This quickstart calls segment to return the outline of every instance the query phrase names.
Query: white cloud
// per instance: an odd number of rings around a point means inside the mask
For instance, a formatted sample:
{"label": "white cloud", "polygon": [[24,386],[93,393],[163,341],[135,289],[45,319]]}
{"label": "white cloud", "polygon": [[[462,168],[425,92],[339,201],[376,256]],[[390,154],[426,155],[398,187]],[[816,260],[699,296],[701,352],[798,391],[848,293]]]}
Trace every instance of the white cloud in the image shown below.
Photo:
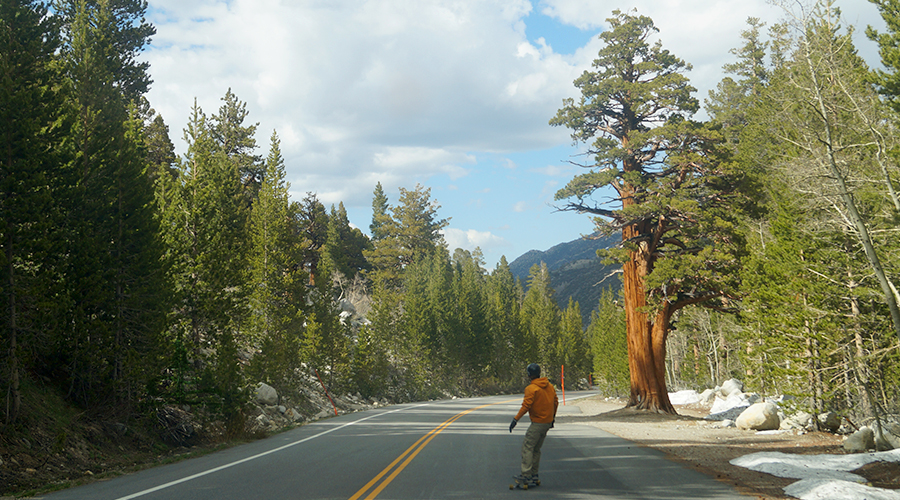
{"label": "white cloud", "polygon": [[518,201],[520,202],[516,202],[513,206],[513,211],[519,213],[525,212],[528,208],[528,206],[527,202],[523,201]]}
{"label": "white cloud", "polygon": [[529,169],[532,172],[551,177],[572,177],[576,171],[572,166],[549,165],[542,168]]}
{"label": "white cloud", "polygon": [[464,230],[447,227],[442,230],[445,239],[451,252],[457,248],[461,248],[471,251],[478,247],[484,250],[510,246],[509,242],[503,238],[493,234],[488,231],[479,231],[472,229]]}
{"label": "white cloud", "polygon": [[271,129],[279,132],[289,178],[298,192],[339,193],[350,197],[345,203],[367,204],[375,179],[410,186],[442,173],[455,180],[469,173],[472,151],[494,152],[539,149],[565,141],[566,131],[546,126],[562,99],[572,93],[572,81],[579,70],[544,45],[533,46],[525,37],[523,20],[533,8],[528,0],[455,2],[450,0],[403,2],[339,0],[317,3],[270,0],[207,0],[196,2],[153,0],[148,16],[158,32],[142,58],[150,63],[154,83],[148,97],[170,126],[177,150],[183,150],[180,136],[195,96],[207,115],[217,112],[227,88],[247,103],[251,122],[259,122],[262,155]]}

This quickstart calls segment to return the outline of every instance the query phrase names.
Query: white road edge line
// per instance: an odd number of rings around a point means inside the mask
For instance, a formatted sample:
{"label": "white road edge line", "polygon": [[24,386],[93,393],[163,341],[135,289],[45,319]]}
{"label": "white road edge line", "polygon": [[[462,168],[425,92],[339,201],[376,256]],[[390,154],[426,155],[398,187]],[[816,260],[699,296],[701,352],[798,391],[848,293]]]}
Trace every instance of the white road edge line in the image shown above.
{"label": "white road edge line", "polygon": [[409,409],[429,405],[426,403],[397,409],[373,415],[327,430],[315,435],[282,446],[268,451],[227,464],[199,473],[173,481],[123,497],[119,498],[115,500],[130,500],[136,498],[182,483],[210,474],[256,459],[311,440],[324,435],[361,422],[380,416]]}

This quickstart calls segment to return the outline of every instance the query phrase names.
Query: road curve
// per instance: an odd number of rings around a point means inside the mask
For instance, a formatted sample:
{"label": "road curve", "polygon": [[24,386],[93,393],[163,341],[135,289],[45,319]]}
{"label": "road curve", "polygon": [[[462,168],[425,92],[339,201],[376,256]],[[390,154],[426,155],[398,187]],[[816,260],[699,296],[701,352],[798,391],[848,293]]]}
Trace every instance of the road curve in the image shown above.
{"label": "road curve", "polygon": [[[400,405],[327,419],[245,445],[234,447],[217,453],[39,497],[49,500],[244,500],[260,498],[369,500],[376,499],[488,499],[526,495],[552,499],[701,499],[718,500],[746,498],[727,485],[664,458],[662,454],[583,424],[560,424],[551,430],[544,445],[541,467],[542,485],[533,491],[509,490],[512,476],[518,472],[519,452],[528,417],[510,434],[507,427],[521,402],[520,396],[499,396]],[[560,406],[560,414],[579,414],[577,406]],[[585,395],[569,393],[568,400]]]}

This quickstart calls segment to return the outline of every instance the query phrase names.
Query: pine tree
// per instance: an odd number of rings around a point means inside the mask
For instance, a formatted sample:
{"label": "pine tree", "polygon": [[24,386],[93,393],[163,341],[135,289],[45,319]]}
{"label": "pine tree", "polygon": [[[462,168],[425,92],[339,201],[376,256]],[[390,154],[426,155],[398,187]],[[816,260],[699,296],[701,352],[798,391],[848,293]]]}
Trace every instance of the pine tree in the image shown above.
{"label": "pine tree", "polygon": [[[231,358],[245,340],[238,337],[247,315],[248,223],[247,205],[237,166],[220,151],[212,137],[206,116],[195,102],[185,134],[185,142],[189,145],[184,158],[180,159],[178,179],[158,178],[163,185],[158,191],[164,198],[161,202],[164,233],[178,305],[174,313],[176,343],[184,346],[193,369],[183,366],[175,366],[187,379],[178,380],[178,384],[197,384],[198,371],[205,366],[206,374],[199,384],[185,389],[205,391],[215,396],[229,421],[237,422],[236,408],[231,405],[241,387],[237,371],[233,373],[238,361]],[[210,345],[215,351],[207,366],[202,345]]]}
{"label": "pine tree", "polygon": [[623,395],[629,393],[629,373],[626,336],[625,314],[621,299],[616,300],[611,289],[605,289],[600,299],[598,306],[591,314],[591,320],[587,333],[593,358],[593,365],[594,383],[600,387],[602,391],[614,395]]}
{"label": "pine tree", "polygon": [[249,114],[246,108],[246,102],[241,102],[229,87],[225,96],[221,99],[224,103],[220,108],[217,114],[210,117],[210,135],[216,145],[216,151],[220,152],[234,164],[238,171],[244,191],[244,195],[248,203],[254,202],[262,182],[266,167],[260,156],[254,154],[257,147],[255,132],[259,124],[243,125]]}
{"label": "pine tree", "polygon": [[[149,358],[146,350],[156,343],[154,337],[161,327],[159,309],[166,290],[160,267],[161,248],[156,240],[157,229],[153,214],[151,182],[145,171],[145,155],[134,105],[149,85],[146,63],[138,63],[133,60],[155,30],[142,20],[147,5],[141,2],[97,3],[79,0],[60,3],[57,7],[64,17],[64,44],[61,50],[62,65],[71,90],[70,105],[75,115],[72,142],[74,150],[74,187],[64,201],[68,206],[68,291],[71,302],[68,323],[72,329],[71,337],[58,346],[67,366],[71,380],[70,393],[84,403],[95,402],[109,397],[126,398],[141,384],[141,375],[126,376],[126,357],[138,363]],[[129,373],[141,373],[139,367],[127,366]]]}
{"label": "pine tree", "polygon": [[454,254],[456,295],[457,339],[454,345],[449,347],[451,352],[458,353],[460,366],[469,377],[481,377],[490,360],[491,344],[486,314],[487,300],[485,292],[484,272],[480,258],[480,250],[476,249],[475,254],[458,248]]}
{"label": "pine tree", "polygon": [[370,225],[371,240],[375,242],[385,238],[384,230],[384,226],[389,223],[389,201],[384,192],[381,184],[379,181],[374,189],[372,205],[373,211],[372,221]]}
{"label": "pine tree", "polygon": [[487,295],[488,321],[493,345],[491,365],[495,377],[502,386],[512,385],[520,379],[521,367],[528,365],[523,355],[524,340],[520,317],[520,297],[523,293],[511,272],[505,256],[502,256],[495,269],[487,279]]}
{"label": "pine tree", "polygon": [[748,28],[740,33],[745,45],[729,51],[738,57],[737,62],[724,65],[723,70],[728,74],[734,75],[738,78],[726,77],[718,84],[716,89],[709,92],[709,97],[705,102],[705,109],[712,118],[713,122],[722,127],[725,137],[740,151],[737,146],[748,127],[755,127],[754,117],[749,114],[757,99],[762,97],[763,91],[771,76],[771,69],[765,62],[770,43],[761,39],[760,30],[766,25],[757,18],[750,17],[747,21]]}
{"label": "pine tree", "polygon": [[744,341],[747,348],[740,354],[747,372],[747,382],[755,384],[763,391],[776,391],[808,396],[812,402],[809,409],[823,411],[823,374],[821,367],[831,362],[826,360],[825,352],[840,352],[833,340],[845,335],[849,324],[845,324],[839,311],[847,309],[839,298],[845,294],[858,295],[858,290],[836,286],[837,281],[822,277],[844,274],[833,267],[842,265],[843,245],[834,246],[836,233],[816,228],[819,215],[787,186],[783,186],[781,192],[776,195],[768,232],[760,235],[764,239],[753,246],[754,251],[743,269],[747,290],[744,318],[747,325]]}
{"label": "pine tree", "polygon": [[138,110],[143,126],[142,134],[144,147],[149,165],[149,178],[155,183],[156,178],[162,175],[176,177],[178,172],[175,166],[177,159],[174,146],[169,135],[169,128],[162,116],[157,114],[155,110],[150,107],[150,103],[145,98],[141,98]]}
{"label": "pine tree", "polygon": [[333,280],[335,267],[329,248],[337,245],[338,232],[336,222],[328,224],[327,239],[321,249],[310,315],[306,332],[305,347],[306,358],[313,368],[324,371],[323,376],[327,375],[329,383],[333,388],[336,383],[344,384],[349,379],[348,370],[350,363],[350,333],[349,326],[342,323],[340,316],[340,309],[336,300]]}
{"label": "pine tree", "polygon": [[304,247],[302,251],[302,265],[309,275],[310,285],[318,285],[318,268],[322,253],[322,249],[328,240],[328,216],[324,206],[317,198],[316,193],[308,192],[297,208],[296,219],[299,230],[304,242]]}
{"label": "pine tree", "polygon": [[542,366],[546,373],[554,373],[551,369],[556,370],[560,363],[557,354],[557,344],[560,333],[560,312],[550,282],[550,274],[546,264],[542,262],[540,265],[536,264],[530,269],[528,287],[521,309],[522,321],[526,334],[526,340],[524,351],[529,362],[535,362]]}
{"label": "pine tree", "polygon": [[772,121],[773,135],[788,148],[786,161],[794,163],[791,174],[796,178],[815,179],[814,195],[830,206],[837,207],[834,223],[855,236],[869,264],[891,318],[895,335],[900,339],[900,295],[885,268],[885,260],[878,241],[873,234],[874,217],[865,211],[868,183],[856,183],[856,177],[863,177],[879,163],[883,166],[885,146],[881,139],[890,133],[881,128],[885,120],[875,93],[868,80],[870,75],[864,62],[858,55],[852,43],[852,30],[843,31],[840,24],[839,11],[830,0],[817,3],[810,12],[794,15],[792,27],[797,35],[794,56],[776,76],[768,96],[777,113]]}
{"label": "pine tree", "polygon": [[561,315],[560,334],[557,344],[557,357],[560,364],[564,366],[567,380],[573,387],[579,379],[586,378],[591,369],[587,342],[579,303],[570,297],[566,308]]}
{"label": "pine tree", "polygon": [[250,293],[251,313],[249,323],[251,345],[259,351],[253,359],[252,371],[262,380],[274,385],[280,391],[288,390],[293,379],[294,370],[300,366],[299,354],[303,315],[302,306],[305,302],[305,278],[295,264],[299,258],[299,242],[290,217],[289,194],[290,185],[285,180],[285,168],[277,134],[273,132],[270,151],[266,161],[266,171],[251,216],[251,231],[252,245],[250,263]]}
{"label": "pine tree", "polygon": [[371,249],[371,244],[368,238],[359,229],[351,227],[345,207],[341,201],[336,209],[332,205],[329,217],[329,225],[333,223],[336,234],[333,244],[328,250],[335,267],[336,276],[340,276],[344,279],[353,279],[359,273],[368,270],[369,266],[363,254],[364,250]]}
{"label": "pine tree", "polygon": [[401,196],[398,205],[392,208],[390,217],[384,220],[379,230],[381,236],[376,240],[373,250],[363,252],[377,273],[381,273],[386,283],[392,283],[395,287],[404,268],[423,255],[427,255],[434,247],[443,242],[441,230],[449,224],[449,219],[437,219],[437,212],[440,207],[438,203],[430,198],[430,189],[417,185],[413,191],[400,188]]}
{"label": "pine tree", "polygon": [[0,5],[0,92],[4,103],[0,107],[0,206],[0,276],[3,300],[2,317],[2,372],[0,376],[0,399],[3,403],[6,424],[15,424],[22,410],[20,383],[23,374],[30,366],[22,352],[40,352],[39,346],[49,341],[35,333],[49,330],[50,312],[44,299],[52,296],[51,287],[60,272],[54,261],[53,231],[59,220],[53,201],[62,183],[55,172],[56,165],[65,162],[60,146],[67,132],[62,115],[62,101],[57,89],[57,77],[52,68],[55,52],[59,45],[57,17],[49,14],[45,4],[33,1],[1,0]]}

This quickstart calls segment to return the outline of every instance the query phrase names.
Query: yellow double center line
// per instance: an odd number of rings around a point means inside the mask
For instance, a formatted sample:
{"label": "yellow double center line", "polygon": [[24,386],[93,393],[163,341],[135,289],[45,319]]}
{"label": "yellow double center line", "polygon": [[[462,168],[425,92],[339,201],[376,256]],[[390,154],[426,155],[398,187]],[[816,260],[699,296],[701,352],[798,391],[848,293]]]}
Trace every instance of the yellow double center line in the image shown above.
{"label": "yellow double center line", "polygon": [[366,496],[364,500],[370,500],[375,498],[406,467],[432,439],[454,422],[463,416],[482,408],[499,404],[509,403],[514,400],[488,404],[472,408],[462,412],[452,417],[435,428],[423,436],[348,500],[357,500],[381,480],[389,473],[391,473]]}

